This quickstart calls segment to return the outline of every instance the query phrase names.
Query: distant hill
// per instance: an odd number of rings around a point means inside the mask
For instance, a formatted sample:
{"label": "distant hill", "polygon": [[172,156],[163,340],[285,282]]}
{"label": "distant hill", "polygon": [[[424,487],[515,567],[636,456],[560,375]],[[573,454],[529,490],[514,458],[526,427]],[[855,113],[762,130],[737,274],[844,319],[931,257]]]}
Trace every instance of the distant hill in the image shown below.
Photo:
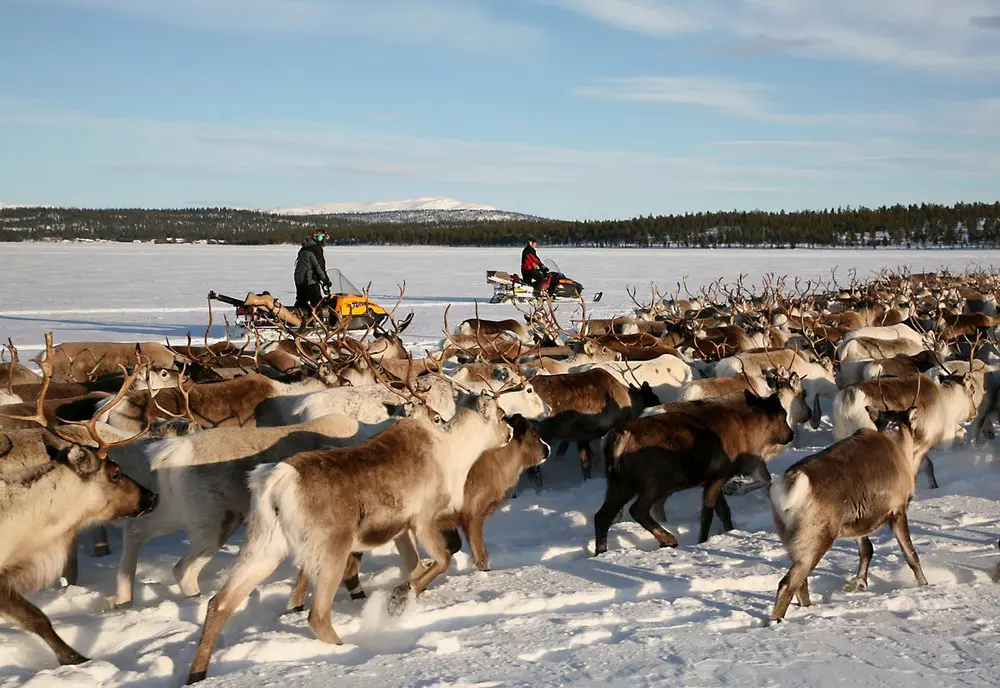
{"label": "distant hill", "polygon": [[464,203],[451,198],[430,196],[403,200],[360,203],[329,203],[295,207],[270,208],[263,211],[272,214],[290,216],[313,216],[336,215],[355,221],[376,224],[382,223],[399,224],[408,223],[452,224],[483,221],[502,221],[537,220],[542,218],[515,212],[504,211],[488,205]]}

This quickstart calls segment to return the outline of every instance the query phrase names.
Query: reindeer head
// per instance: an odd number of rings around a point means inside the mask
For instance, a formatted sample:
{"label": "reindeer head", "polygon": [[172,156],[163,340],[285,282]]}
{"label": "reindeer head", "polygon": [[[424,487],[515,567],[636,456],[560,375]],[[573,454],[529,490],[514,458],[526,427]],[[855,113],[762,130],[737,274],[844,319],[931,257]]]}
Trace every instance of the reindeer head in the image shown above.
{"label": "reindeer head", "polygon": [[43,441],[50,458],[56,465],[67,467],[82,483],[82,487],[74,489],[74,498],[84,502],[90,523],[144,515],[155,509],[158,499],[156,495],[123,474],[119,466],[102,455],[100,448],[69,441],[50,432],[43,435]]}
{"label": "reindeer head", "polygon": [[550,446],[542,440],[534,424],[518,414],[507,417],[507,422],[511,425],[513,432],[511,443],[518,446],[522,471],[539,466],[546,461],[550,453]]}
{"label": "reindeer head", "polygon": [[778,393],[774,393],[766,397],[761,397],[749,389],[744,391],[744,396],[747,406],[755,415],[759,415],[764,422],[768,436],[771,441],[780,445],[786,445],[794,440],[794,433],[788,421],[789,415]]}
{"label": "reindeer head", "polygon": [[519,385],[501,389],[496,394],[496,401],[503,413],[509,416],[517,415],[533,421],[539,421],[549,416],[552,408],[535,392],[534,388],[530,383],[526,382]]}

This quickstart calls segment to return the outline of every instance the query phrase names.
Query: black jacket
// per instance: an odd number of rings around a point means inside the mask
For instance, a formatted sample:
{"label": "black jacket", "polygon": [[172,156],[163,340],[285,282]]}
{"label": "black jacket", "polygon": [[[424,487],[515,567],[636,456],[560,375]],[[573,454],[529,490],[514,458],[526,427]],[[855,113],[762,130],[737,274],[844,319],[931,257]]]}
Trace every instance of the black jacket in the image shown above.
{"label": "black jacket", "polygon": [[303,244],[298,253],[295,266],[294,279],[296,287],[318,284],[330,286],[331,282],[327,274],[323,247],[310,238]]}

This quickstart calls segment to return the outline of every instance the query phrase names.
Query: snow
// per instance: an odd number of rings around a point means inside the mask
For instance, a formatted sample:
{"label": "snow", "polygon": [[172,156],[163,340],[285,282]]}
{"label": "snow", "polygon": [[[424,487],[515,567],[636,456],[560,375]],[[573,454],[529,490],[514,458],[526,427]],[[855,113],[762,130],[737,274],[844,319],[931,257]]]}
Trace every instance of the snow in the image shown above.
{"label": "snow", "polygon": [[482,210],[489,211],[498,209],[488,205],[465,203],[446,197],[427,196],[396,201],[387,201],[356,203],[327,203],[296,207],[284,207],[268,209],[267,212],[284,215],[354,214],[425,210],[437,210],[441,211],[460,210]]}
{"label": "snow", "polygon": [[[302,613],[282,615],[295,575],[288,562],[232,618],[212,662],[206,686],[557,686],[653,685],[760,686],[996,685],[1000,660],[996,652],[1000,587],[989,581],[998,558],[1000,471],[992,445],[936,453],[937,490],[927,489],[922,475],[910,511],[911,534],[931,585],[919,589],[888,529],[877,533],[868,593],[845,593],[842,585],[857,569],[855,543],[839,541],[810,578],[814,605],[805,611],[793,604],[783,624],[766,623],[778,582],[789,566],[761,491],[730,498],[736,529],[696,545],[700,495],[692,490],[667,501],[668,526],[681,542],[678,550],[658,550],[652,537],[628,518],[612,527],[608,554],[593,558],[593,515],[602,502],[604,480],[581,482],[573,453],[545,463],[543,489],[526,486],[485,524],[493,571],[477,572],[464,550],[449,571],[398,619],[385,615],[386,596],[400,576],[391,547],[366,556],[361,575],[369,600],[351,602],[341,590],[335,600],[333,622],[345,645],[333,648],[314,639]],[[28,351],[50,329],[57,339],[180,339],[189,329],[200,339],[206,320],[204,297],[209,288],[235,296],[266,288],[288,300],[295,247],[0,244],[0,335]],[[81,585],[32,595],[65,640],[94,660],[79,667],[58,667],[47,646],[6,622],[0,622],[0,687],[120,685],[158,687],[182,684],[199,637],[209,596],[222,585],[242,538],[242,529],[204,570],[202,599],[183,598],[170,572],[186,545],[178,534],[150,542],[140,556],[134,609],[106,611],[103,596],[112,594],[121,536],[112,528],[112,558],[81,557]],[[630,304],[624,286],[638,286],[640,300],[651,279],[667,291],[686,273],[690,288],[747,271],[751,284],[769,271],[816,278],[837,265],[842,283],[853,266],[862,277],[884,266],[908,265],[915,270],[997,264],[998,252],[561,250],[540,248],[541,257],[554,259],[591,294],[604,290],[604,302],[590,307],[595,316],[623,310]],[[406,340],[416,350],[440,339],[443,308],[452,302],[451,326],[472,313],[477,298],[483,318],[516,315],[513,307],[484,305],[491,292],[484,270],[517,267],[517,249],[347,248],[328,248],[328,265],[343,268],[355,282],[373,281],[373,293],[391,304],[396,284],[407,278],[403,310],[417,313]],[[774,473],[832,440],[827,422],[819,431],[805,430],[800,448],[787,451],[770,465]]]}

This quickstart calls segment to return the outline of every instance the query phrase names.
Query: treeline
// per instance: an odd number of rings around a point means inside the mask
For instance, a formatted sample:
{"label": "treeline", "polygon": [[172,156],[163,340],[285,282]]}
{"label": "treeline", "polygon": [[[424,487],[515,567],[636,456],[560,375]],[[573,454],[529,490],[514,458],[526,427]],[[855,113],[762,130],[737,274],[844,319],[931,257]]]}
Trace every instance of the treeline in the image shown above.
{"label": "treeline", "polygon": [[521,244],[529,234],[545,245],[621,247],[749,247],[756,246],[807,247],[1000,247],[1000,202],[991,204],[923,205],[897,205],[878,208],[847,208],[794,212],[720,212],[638,217],[629,220],[597,221],[520,220],[442,222],[374,223],[337,215],[285,216],[245,210],[209,208],[175,210],[131,209],[0,208],[0,241],[98,239],[118,241],[208,240],[240,244],[299,243],[311,230],[326,229],[335,244],[415,244],[465,246],[497,246]]}

